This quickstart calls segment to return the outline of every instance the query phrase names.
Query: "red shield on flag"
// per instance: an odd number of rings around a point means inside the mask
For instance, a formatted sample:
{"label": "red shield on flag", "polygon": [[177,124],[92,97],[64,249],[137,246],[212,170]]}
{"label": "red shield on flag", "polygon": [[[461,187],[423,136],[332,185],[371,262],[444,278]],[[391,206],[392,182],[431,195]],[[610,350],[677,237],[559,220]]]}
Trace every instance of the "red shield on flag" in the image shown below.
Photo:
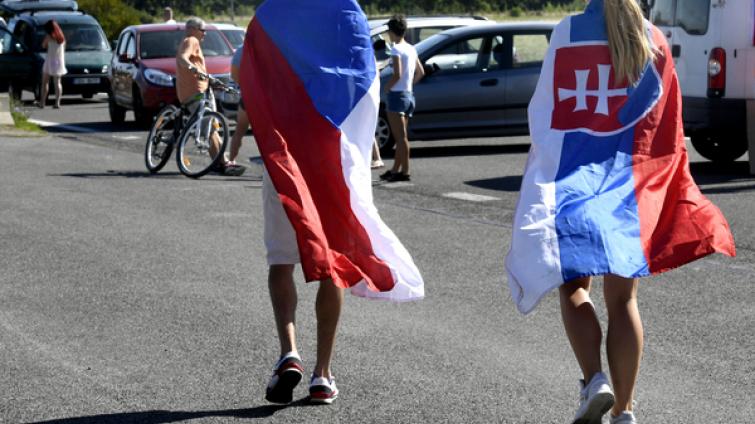
{"label": "red shield on flag", "polygon": [[554,69],[554,108],[552,116],[552,129],[569,130],[585,129],[601,133],[611,133],[626,127],[619,119],[619,112],[626,102],[628,89],[626,82],[616,83],[609,50],[607,45],[589,45],[560,48],[556,51]]}

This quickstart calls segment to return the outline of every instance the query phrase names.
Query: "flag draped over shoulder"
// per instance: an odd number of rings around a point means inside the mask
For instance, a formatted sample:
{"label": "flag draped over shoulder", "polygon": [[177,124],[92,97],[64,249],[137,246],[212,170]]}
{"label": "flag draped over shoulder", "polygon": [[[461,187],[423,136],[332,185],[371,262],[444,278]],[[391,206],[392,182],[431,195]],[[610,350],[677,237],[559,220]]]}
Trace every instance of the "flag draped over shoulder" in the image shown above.
{"label": "flag draped over shoulder", "polygon": [[677,77],[666,40],[658,29],[647,23],[648,37],[659,53],[634,85],[616,81],[608,47],[601,0],[593,0],[583,14],[566,18],[554,30],[536,90],[528,109],[532,144],[515,215],[511,247],[505,262],[512,296],[522,314],[531,311],[546,293],[566,282],[582,276],[612,274],[632,278],[663,272],[715,252],[735,256],[734,242],[727,222],[717,207],[701,194],[690,174],[682,126],[681,99]]}
{"label": "flag draped over shoulder", "polygon": [[352,287],[353,294],[399,301],[419,299],[425,295],[423,281],[409,254],[393,233],[381,220],[373,203],[369,163],[378,111],[379,81],[366,18],[355,0],[268,0],[258,8],[247,32],[241,66],[241,86],[245,104],[265,166],[295,232],[305,279],[311,281],[331,278],[338,287]]}

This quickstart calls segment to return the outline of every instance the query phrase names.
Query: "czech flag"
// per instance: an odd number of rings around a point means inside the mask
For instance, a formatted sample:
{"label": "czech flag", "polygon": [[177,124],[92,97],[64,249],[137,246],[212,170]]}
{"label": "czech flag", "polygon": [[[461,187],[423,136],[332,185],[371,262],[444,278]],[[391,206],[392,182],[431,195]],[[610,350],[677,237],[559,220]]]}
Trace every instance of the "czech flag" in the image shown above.
{"label": "czech flag", "polygon": [[677,267],[714,252],[735,256],[735,246],[728,224],[719,209],[703,196],[691,177],[683,133],[679,84],[666,40],[659,30],[646,22],[648,37],[658,52],[656,59],[647,65],[640,79],[633,85],[616,81],[608,47],[601,0],[592,0],[584,14],[567,18],[554,29],[537,87],[528,109],[532,144],[515,215],[511,249],[505,261],[512,296],[522,314],[530,312],[547,292],[575,278],[609,273],[630,278],[647,276]]}
{"label": "czech flag", "polygon": [[353,294],[399,301],[421,299],[424,295],[424,285],[420,274],[408,252],[379,216],[372,199],[371,173],[369,165],[379,104],[379,82],[366,16],[354,0],[268,0],[260,6],[248,28],[241,66],[243,98],[265,166],[295,232],[306,282],[331,278],[338,287],[352,287]]}

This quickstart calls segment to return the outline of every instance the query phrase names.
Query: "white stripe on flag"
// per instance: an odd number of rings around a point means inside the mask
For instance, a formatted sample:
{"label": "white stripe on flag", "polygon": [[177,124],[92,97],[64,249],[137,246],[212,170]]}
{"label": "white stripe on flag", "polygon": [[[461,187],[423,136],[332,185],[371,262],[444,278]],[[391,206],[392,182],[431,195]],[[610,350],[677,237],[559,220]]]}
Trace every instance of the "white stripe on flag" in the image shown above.
{"label": "white stripe on flag", "polygon": [[424,284],[422,278],[409,253],[394,234],[381,219],[373,202],[370,165],[371,151],[374,140],[374,130],[377,119],[379,92],[379,80],[377,75],[369,91],[359,102],[341,126],[341,158],[345,181],[350,191],[352,211],[368,234],[374,253],[390,267],[395,283],[394,288],[388,292],[374,292],[369,290],[363,281],[352,288],[352,294],[363,297],[384,299],[398,302],[416,300],[424,298]]}

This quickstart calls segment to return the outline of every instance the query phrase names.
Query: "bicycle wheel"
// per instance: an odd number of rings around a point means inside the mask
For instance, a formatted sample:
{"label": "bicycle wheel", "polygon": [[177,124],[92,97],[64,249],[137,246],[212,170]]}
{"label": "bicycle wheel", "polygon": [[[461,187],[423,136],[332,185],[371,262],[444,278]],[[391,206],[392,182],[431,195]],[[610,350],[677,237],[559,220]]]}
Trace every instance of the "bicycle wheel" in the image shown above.
{"label": "bicycle wheel", "polygon": [[145,164],[150,173],[154,174],[164,167],[171,155],[175,142],[174,138],[179,109],[172,105],[168,105],[159,112],[150,130],[145,148]]}
{"label": "bicycle wheel", "polygon": [[229,133],[227,121],[221,114],[209,110],[204,112],[202,119],[194,119],[184,128],[178,142],[177,163],[181,173],[192,178],[198,178],[208,173],[222,160],[228,143]]}

